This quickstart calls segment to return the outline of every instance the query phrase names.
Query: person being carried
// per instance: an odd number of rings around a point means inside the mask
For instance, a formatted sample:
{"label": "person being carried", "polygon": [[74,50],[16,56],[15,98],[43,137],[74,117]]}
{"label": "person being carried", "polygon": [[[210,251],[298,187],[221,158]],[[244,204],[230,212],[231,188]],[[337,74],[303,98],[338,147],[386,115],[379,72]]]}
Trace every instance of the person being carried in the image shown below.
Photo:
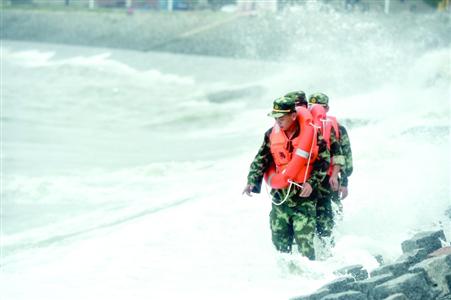
{"label": "person being carried", "polygon": [[273,204],[270,214],[270,227],[272,234],[272,241],[276,249],[281,252],[291,253],[294,239],[300,253],[311,260],[315,260],[315,254],[313,242],[316,228],[316,214],[317,188],[324,179],[329,168],[330,156],[326,143],[319,132],[311,125],[311,115],[306,108],[295,109],[295,103],[292,98],[281,97],[274,100],[272,112],[267,115],[275,118],[275,125],[265,132],[263,143],[250,166],[246,185],[243,190],[243,194],[260,193],[263,179],[266,175],[267,182],[272,188],[271,192]]}

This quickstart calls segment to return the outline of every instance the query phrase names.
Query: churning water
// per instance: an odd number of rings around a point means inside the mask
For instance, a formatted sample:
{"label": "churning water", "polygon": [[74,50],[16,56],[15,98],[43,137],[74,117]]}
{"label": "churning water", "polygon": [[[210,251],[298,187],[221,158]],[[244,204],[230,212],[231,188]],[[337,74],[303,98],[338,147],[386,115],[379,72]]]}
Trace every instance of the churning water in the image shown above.
{"label": "churning water", "polygon": [[[346,265],[359,263],[370,269],[378,265],[373,255],[381,254],[388,262],[400,255],[400,242],[418,231],[442,228],[450,238],[450,60],[449,17],[441,15],[402,15],[344,14],[314,9],[304,9],[280,18],[299,20],[285,45],[286,53],[278,62],[141,52],[7,41],[2,44],[2,114],[1,267],[0,278],[2,299],[169,299],[180,297],[191,299],[283,299],[311,292],[334,277],[333,271]],[[297,254],[289,256],[276,253],[270,241],[269,218],[270,200],[266,192],[251,198],[241,196],[249,166],[272,120],[266,116],[274,98],[296,89],[303,89],[308,93],[322,91],[330,96],[331,112],[348,127],[354,156],[354,172],[350,180],[350,195],[344,202],[344,218],[336,229],[337,244],[330,259],[311,263]]]}

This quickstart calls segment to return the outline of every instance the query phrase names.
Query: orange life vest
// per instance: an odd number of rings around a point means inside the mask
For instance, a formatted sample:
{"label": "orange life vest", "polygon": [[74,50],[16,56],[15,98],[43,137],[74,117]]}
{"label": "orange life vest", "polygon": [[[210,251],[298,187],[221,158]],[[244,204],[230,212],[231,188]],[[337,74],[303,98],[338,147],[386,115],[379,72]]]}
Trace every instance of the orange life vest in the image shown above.
{"label": "orange life vest", "polygon": [[[337,140],[339,139],[339,134],[338,123],[336,118],[332,116],[327,116],[325,108],[319,104],[313,104],[309,109],[312,115],[313,119],[313,123],[320,128],[321,133],[325,140],[329,150],[331,146],[331,140],[330,142],[332,128],[334,129]],[[333,166],[333,162],[331,159],[331,163],[327,173],[329,176],[332,174]]]}
{"label": "orange life vest", "polygon": [[270,141],[270,150],[274,160],[275,166],[270,167],[265,174],[265,180],[272,188],[277,189],[287,188],[289,185],[288,179],[298,183],[304,183],[310,176],[312,165],[318,154],[317,137],[316,130],[312,123],[313,119],[307,108],[297,107],[297,120],[300,127],[300,134],[291,140],[292,147],[289,146],[290,141],[283,130],[276,124],[274,126],[269,137]]}

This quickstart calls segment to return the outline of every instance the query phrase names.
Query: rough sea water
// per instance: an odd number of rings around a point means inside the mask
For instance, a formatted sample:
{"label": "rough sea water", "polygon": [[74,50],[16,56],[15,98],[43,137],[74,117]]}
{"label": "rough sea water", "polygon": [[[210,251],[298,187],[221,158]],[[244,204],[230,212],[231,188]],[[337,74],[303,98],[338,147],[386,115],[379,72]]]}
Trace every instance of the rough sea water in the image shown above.
{"label": "rough sea water", "polygon": [[[273,17],[296,27],[285,40],[285,54],[276,60],[254,60],[182,55],[7,41],[2,41],[1,70],[2,146],[0,295],[3,299],[283,299],[309,293],[335,277],[333,270],[352,264],[361,264],[370,270],[378,266],[375,255],[382,255],[387,262],[401,255],[400,243],[420,231],[443,229],[451,239],[450,123],[451,47],[449,16],[441,14],[410,14],[340,13],[311,7]],[[309,94],[320,90],[330,96],[331,112],[348,128],[354,157],[354,173],[350,178],[349,197],[344,200],[344,215],[336,230],[336,245],[330,258],[312,263],[298,254],[282,255],[273,250],[269,225],[270,199],[264,187],[262,194],[249,198],[241,195],[249,166],[273,120],[266,116],[275,98],[295,89],[303,89]],[[282,33],[278,32],[273,34],[276,43]]]}

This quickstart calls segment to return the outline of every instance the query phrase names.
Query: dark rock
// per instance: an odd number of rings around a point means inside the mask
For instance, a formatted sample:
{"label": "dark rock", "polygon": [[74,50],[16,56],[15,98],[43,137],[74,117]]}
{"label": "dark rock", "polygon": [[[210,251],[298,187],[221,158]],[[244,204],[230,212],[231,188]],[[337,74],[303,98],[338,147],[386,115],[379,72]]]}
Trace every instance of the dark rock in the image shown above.
{"label": "dark rock", "polygon": [[449,291],[451,291],[451,272],[445,275],[445,281]]}
{"label": "dark rock", "polygon": [[449,295],[440,296],[436,299],[434,300],[451,300],[451,294],[447,294]]}
{"label": "dark rock", "polygon": [[368,279],[368,273],[366,269],[364,269],[362,265],[350,265],[352,266],[347,266],[342,268],[335,271],[334,274],[341,275],[351,275],[356,281]]}
{"label": "dark rock", "polygon": [[407,273],[409,265],[405,262],[395,262],[395,263],[384,265],[380,267],[375,269],[370,273],[371,277],[379,275],[391,273],[396,276],[398,276]]}
{"label": "dark rock", "polygon": [[344,292],[328,295],[320,299],[323,300],[366,300],[368,299],[366,295],[360,292],[356,291],[346,291],[348,292]]}
{"label": "dark rock", "polygon": [[294,297],[295,298],[290,298],[290,300],[319,300],[328,295],[331,294],[331,291],[327,289],[321,288],[314,293],[309,295]]}
{"label": "dark rock", "polygon": [[402,293],[397,293],[395,294],[390,296],[384,299],[385,300],[410,300]]}
{"label": "dark rock", "polygon": [[338,278],[322,287],[322,288],[330,290],[331,293],[337,293],[345,291],[350,290],[350,284],[356,281],[355,280],[354,278],[350,276],[346,276],[344,277]]}
{"label": "dark rock", "polygon": [[383,265],[384,263],[384,259],[382,255],[378,254],[376,255],[374,255],[374,257],[379,264],[379,265]]}
{"label": "dark rock", "polygon": [[413,274],[406,274],[394,279],[388,281],[375,287],[375,288],[369,292],[373,299],[378,300],[384,299],[394,294],[398,293],[402,293],[406,295],[409,300],[413,300],[434,299],[438,293],[429,286],[427,281],[423,273],[415,273]]}
{"label": "dark rock", "polygon": [[381,284],[394,278],[394,275],[391,273],[387,273],[389,274],[386,274],[375,276],[365,280],[360,281],[350,284],[350,289],[360,291],[366,294],[372,289],[376,286]]}
{"label": "dark rock", "polygon": [[443,230],[430,232],[418,233],[413,238],[402,243],[403,254],[393,263],[380,266],[371,272],[372,277],[368,278],[368,272],[360,265],[352,265],[336,270],[334,274],[343,276],[325,285],[313,294],[291,299],[295,300],[351,300],[355,299],[376,300],[451,300],[451,246],[440,247],[445,239]]}
{"label": "dark rock", "polygon": [[396,260],[397,263],[404,263],[407,265],[411,265],[419,262],[427,257],[428,253],[425,248],[418,248],[420,249],[415,249],[409,252],[405,253]]}
{"label": "dark rock", "polygon": [[414,273],[418,273],[419,272],[427,276],[426,277],[434,287],[438,287],[442,292],[442,294],[446,294],[451,292],[449,282],[447,277],[451,272],[451,254],[446,255],[436,256],[425,260],[411,267],[409,270]]}
{"label": "dark rock", "polygon": [[441,240],[445,240],[445,238],[443,230],[438,230],[440,231],[435,231],[418,233],[412,238],[403,242],[402,242],[401,246],[404,253],[410,252],[416,249],[424,248],[428,254],[442,247]]}

